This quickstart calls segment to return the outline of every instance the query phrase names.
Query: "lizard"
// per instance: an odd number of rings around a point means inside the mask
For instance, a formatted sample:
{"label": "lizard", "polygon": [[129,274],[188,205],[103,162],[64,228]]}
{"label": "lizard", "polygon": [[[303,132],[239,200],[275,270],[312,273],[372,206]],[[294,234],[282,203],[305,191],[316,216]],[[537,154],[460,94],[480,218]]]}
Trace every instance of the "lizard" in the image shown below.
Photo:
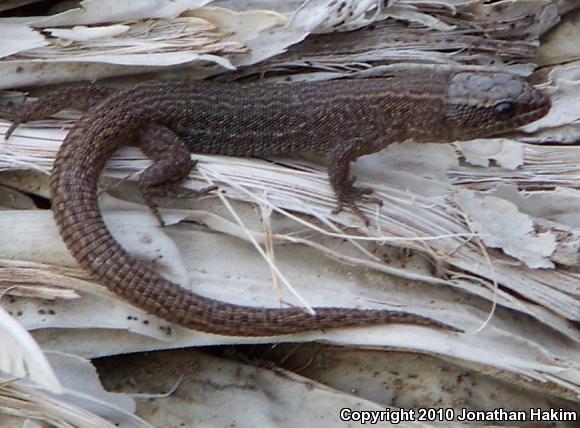
{"label": "lizard", "polygon": [[318,307],[313,315],[300,308],[263,308],[232,304],[204,297],[166,279],[154,271],[151,265],[130,255],[114,238],[105,226],[97,202],[98,179],[109,157],[124,143],[134,142],[155,162],[141,174],[138,184],[147,204],[155,210],[152,198],[166,194],[179,193],[176,186],[196,165],[190,153],[218,154],[232,156],[256,156],[311,151],[329,155],[328,176],[338,201],[336,212],[347,206],[367,222],[357,203],[368,196],[369,190],[354,186],[354,178],[350,178],[350,162],[361,156],[377,152],[392,143],[408,140],[444,143],[497,135],[517,128],[543,117],[551,107],[550,98],[519,77],[508,73],[491,71],[446,71],[408,74],[366,79],[346,79],[288,84],[274,84],[172,81],[143,83],[120,91],[94,86],[68,88],[12,111],[0,110],[0,116],[14,121],[5,138],[21,123],[46,117],[70,105],[87,111],[71,128],[56,156],[50,181],[54,219],[66,246],[81,266],[116,294],[144,311],[181,326],[214,334],[242,336],[270,336],[340,327],[400,323],[418,324],[460,332],[459,328],[416,314],[390,310]]}

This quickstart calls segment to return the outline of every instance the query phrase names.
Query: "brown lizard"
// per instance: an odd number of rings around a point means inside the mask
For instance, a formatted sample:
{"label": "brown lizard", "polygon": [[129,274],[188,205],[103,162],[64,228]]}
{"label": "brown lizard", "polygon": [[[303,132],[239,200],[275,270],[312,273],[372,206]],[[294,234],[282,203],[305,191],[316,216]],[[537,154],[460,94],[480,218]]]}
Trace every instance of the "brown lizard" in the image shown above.
{"label": "brown lizard", "polygon": [[514,129],[544,116],[550,108],[549,99],[519,77],[499,72],[435,72],[373,79],[350,79],[300,84],[243,84],[200,82],[159,82],[142,84],[117,92],[93,86],[67,89],[24,106],[18,113],[0,109],[0,116],[14,121],[5,138],[21,123],[46,117],[67,106],[89,110],[69,132],[57,155],[51,177],[52,207],[57,226],[68,248],[81,265],[112,291],[145,311],[182,326],[216,334],[247,336],[267,336],[338,327],[400,322],[460,330],[429,318],[403,312],[341,308],[315,308],[315,316],[299,308],[263,308],[235,305],[203,297],[161,277],[148,264],[129,255],[115,240],[105,226],[97,202],[98,179],[107,160],[120,145],[133,141],[155,162],[140,177],[139,184],[145,199],[151,207],[154,196],[172,193],[177,183],[189,174],[195,164],[190,152],[242,156],[248,156],[313,151],[330,156],[329,178],[338,200],[337,212],[346,204],[366,221],[356,202],[370,191],[354,187],[349,172],[350,162],[363,155],[379,151],[389,144],[411,138],[419,142],[449,142],[493,135]]}

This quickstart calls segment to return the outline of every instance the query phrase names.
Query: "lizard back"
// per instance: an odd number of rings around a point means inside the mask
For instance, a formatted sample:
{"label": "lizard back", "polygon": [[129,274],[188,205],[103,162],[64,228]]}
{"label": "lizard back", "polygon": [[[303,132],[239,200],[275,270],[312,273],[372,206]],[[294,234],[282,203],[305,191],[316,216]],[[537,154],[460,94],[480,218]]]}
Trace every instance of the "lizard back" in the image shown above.
{"label": "lizard back", "polygon": [[[233,156],[246,156],[311,151],[327,152],[337,144],[345,140],[374,138],[377,133],[376,126],[380,123],[386,123],[394,127],[402,125],[406,118],[421,115],[426,128],[431,130],[429,136],[433,138],[433,127],[441,121],[440,114],[448,78],[440,74],[433,74],[430,79],[394,77],[360,81],[349,79],[297,84],[245,84],[233,83],[219,84],[204,82],[180,88],[183,94],[180,108],[183,112],[179,119],[171,122],[168,126],[184,139],[192,152],[219,154]],[[163,101],[165,95],[161,95],[155,102],[172,102],[170,95]],[[407,139],[407,135],[400,134],[401,139]]]}

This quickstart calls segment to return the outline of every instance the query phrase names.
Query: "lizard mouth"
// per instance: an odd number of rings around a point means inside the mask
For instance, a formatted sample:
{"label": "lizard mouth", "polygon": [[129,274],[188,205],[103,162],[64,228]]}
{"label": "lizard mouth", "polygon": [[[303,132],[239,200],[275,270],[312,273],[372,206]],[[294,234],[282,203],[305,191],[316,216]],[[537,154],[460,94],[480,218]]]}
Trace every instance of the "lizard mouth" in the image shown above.
{"label": "lizard mouth", "polygon": [[530,102],[520,105],[516,114],[512,117],[504,121],[498,121],[491,127],[490,132],[492,136],[505,133],[516,130],[521,127],[538,120],[546,115],[551,110],[551,101],[548,96],[535,89],[534,88],[532,99]]}
{"label": "lizard mouth", "polygon": [[546,115],[552,106],[549,96],[519,77],[507,73],[495,72],[489,72],[473,73],[461,72],[453,75],[448,90],[448,100],[446,113],[454,128],[455,136],[463,139],[482,138],[508,133],[537,120]]}

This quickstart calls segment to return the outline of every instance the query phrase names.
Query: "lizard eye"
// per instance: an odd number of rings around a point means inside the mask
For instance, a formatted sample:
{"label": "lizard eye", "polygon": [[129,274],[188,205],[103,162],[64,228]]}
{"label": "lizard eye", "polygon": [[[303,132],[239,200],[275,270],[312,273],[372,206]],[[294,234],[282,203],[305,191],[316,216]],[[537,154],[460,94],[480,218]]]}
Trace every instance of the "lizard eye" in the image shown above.
{"label": "lizard eye", "polygon": [[515,104],[511,102],[504,101],[497,104],[493,107],[493,112],[494,116],[498,119],[503,120],[507,119],[511,117],[515,109]]}

